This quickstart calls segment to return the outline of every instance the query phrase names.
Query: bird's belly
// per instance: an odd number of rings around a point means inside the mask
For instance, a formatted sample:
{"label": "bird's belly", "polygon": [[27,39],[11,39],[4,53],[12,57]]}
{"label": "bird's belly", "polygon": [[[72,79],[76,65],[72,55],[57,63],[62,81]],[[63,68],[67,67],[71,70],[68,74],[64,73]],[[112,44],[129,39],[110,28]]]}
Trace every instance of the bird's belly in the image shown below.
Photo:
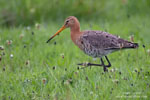
{"label": "bird's belly", "polygon": [[75,44],[82,50],[84,51],[84,53],[95,58],[105,56],[110,53],[113,52],[109,50],[105,50],[102,48],[96,48],[89,43],[85,43],[85,42],[82,43],[81,41],[77,41]]}
{"label": "bird's belly", "polygon": [[85,47],[84,51],[85,53],[86,54],[95,58],[105,56],[110,53],[111,53],[111,51],[107,51],[103,49],[86,49]]}

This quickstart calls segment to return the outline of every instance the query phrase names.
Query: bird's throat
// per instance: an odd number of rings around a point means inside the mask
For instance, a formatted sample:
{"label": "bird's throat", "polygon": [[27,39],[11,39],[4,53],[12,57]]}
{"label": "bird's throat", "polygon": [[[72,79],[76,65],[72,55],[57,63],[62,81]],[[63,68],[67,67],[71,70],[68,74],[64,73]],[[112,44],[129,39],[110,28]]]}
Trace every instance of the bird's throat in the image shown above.
{"label": "bird's throat", "polygon": [[76,34],[80,33],[80,27],[81,26],[78,25],[70,27],[70,31],[72,34]]}

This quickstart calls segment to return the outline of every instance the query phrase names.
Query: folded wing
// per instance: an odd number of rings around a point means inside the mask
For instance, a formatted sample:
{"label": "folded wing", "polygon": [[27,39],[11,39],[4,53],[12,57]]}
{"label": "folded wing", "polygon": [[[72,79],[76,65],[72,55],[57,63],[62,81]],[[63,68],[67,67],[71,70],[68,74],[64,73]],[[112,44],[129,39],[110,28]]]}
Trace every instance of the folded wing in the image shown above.
{"label": "folded wing", "polygon": [[81,41],[83,41],[84,45],[89,45],[93,48],[97,49],[110,50],[115,51],[121,49],[136,48],[138,47],[138,44],[137,43],[133,43],[123,39],[117,37],[117,36],[110,34],[106,32],[100,31],[85,31],[81,38]]}

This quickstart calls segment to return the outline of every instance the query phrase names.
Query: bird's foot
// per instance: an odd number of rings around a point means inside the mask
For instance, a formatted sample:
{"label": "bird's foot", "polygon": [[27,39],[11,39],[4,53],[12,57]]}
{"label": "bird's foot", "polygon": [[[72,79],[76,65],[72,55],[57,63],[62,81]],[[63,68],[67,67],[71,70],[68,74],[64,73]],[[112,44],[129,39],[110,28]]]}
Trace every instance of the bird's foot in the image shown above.
{"label": "bird's foot", "polygon": [[108,72],[108,69],[105,65],[104,68],[104,72]]}
{"label": "bird's foot", "polygon": [[86,66],[90,66],[90,63],[86,62],[84,63],[80,63],[76,65]]}
{"label": "bird's foot", "polygon": [[100,66],[104,67],[100,64],[94,64],[86,62],[87,63],[81,63],[77,65],[85,66],[83,67],[82,68],[82,69],[87,67],[96,66]]}
{"label": "bird's foot", "polygon": [[94,64],[86,62],[87,63],[81,63],[77,65],[88,66],[104,66],[101,64]]}
{"label": "bird's foot", "polygon": [[76,65],[78,65],[85,66],[81,68],[81,69],[93,66],[100,66],[104,68],[104,72],[108,72],[108,67],[110,66],[106,66],[101,64],[94,64],[86,62],[87,63],[80,63]]}

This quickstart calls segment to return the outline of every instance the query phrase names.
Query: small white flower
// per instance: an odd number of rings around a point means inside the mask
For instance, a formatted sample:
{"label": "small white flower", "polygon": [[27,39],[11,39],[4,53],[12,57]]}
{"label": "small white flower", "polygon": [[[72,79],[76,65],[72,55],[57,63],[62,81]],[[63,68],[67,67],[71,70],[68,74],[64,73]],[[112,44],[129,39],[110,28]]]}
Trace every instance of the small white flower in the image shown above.
{"label": "small white flower", "polygon": [[25,63],[26,65],[30,65],[30,61],[28,59]]}
{"label": "small white flower", "polygon": [[130,35],[132,36],[129,36],[130,41],[133,42],[134,42],[134,35]]}
{"label": "small white flower", "polygon": [[24,34],[22,32],[19,37],[22,38],[24,37]]}
{"label": "small white flower", "polygon": [[11,54],[10,57],[13,58],[13,54]]}
{"label": "small white flower", "polygon": [[118,84],[119,80],[118,79],[114,79],[111,81]]}
{"label": "small white flower", "polygon": [[119,38],[120,38],[120,36],[116,36]]}
{"label": "small white flower", "polygon": [[43,85],[44,84],[46,84],[47,79],[46,78],[42,78]]}
{"label": "small white flower", "polygon": [[109,71],[111,72],[115,72],[119,70],[117,68],[113,68]]}
{"label": "small white flower", "polygon": [[27,26],[26,29],[29,30],[31,29],[30,26]]}
{"label": "small white flower", "polygon": [[149,50],[148,48],[147,53],[150,53],[150,49]]}
{"label": "small white flower", "polygon": [[91,91],[90,93],[92,96],[93,92],[93,91]]}
{"label": "small white flower", "polygon": [[64,53],[63,53],[59,55],[62,56],[60,57],[64,58]]}
{"label": "small white flower", "polygon": [[10,45],[12,44],[12,40],[6,40],[6,42],[9,46]]}
{"label": "small white flower", "polygon": [[109,71],[111,72],[114,72],[115,70],[113,68]]}
{"label": "small white flower", "polygon": [[40,24],[38,23],[36,23],[35,26],[38,30],[40,28]]}
{"label": "small white flower", "polygon": [[4,47],[2,46],[0,46],[0,50],[4,50]]}

